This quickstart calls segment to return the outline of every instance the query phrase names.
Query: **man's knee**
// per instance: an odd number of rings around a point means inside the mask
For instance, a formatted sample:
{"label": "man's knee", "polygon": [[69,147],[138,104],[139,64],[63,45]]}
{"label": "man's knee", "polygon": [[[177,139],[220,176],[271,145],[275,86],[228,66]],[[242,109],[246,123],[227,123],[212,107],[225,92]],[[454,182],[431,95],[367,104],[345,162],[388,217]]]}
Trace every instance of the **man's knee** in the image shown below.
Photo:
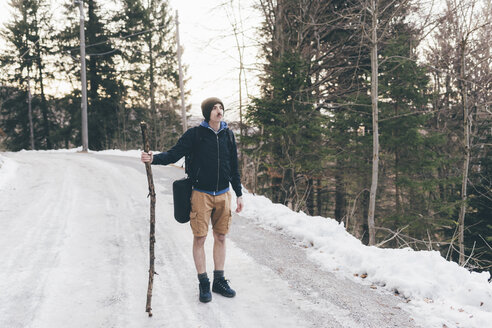
{"label": "man's knee", "polygon": [[206,240],[206,236],[194,236],[194,241],[195,245],[199,246],[201,246],[199,247],[204,246],[205,240]]}
{"label": "man's knee", "polygon": [[225,234],[221,234],[221,233],[214,232],[213,235],[214,235],[214,239],[219,242],[221,243],[225,242],[226,236]]}

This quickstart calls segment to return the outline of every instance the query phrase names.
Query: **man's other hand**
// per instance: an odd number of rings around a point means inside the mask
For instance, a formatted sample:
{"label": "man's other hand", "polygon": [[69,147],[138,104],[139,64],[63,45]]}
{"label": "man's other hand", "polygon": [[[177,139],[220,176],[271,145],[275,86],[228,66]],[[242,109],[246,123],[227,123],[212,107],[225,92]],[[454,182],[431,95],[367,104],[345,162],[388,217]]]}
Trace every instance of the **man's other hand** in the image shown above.
{"label": "man's other hand", "polygon": [[242,211],[244,204],[242,196],[237,198],[237,204],[236,213],[240,213]]}
{"label": "man's other hand", "polygon": [[144,163],[151,163],[153,160],[153,155],[151,151],[148,152],[150,153],[142,152],[141,155],[141,161]]}

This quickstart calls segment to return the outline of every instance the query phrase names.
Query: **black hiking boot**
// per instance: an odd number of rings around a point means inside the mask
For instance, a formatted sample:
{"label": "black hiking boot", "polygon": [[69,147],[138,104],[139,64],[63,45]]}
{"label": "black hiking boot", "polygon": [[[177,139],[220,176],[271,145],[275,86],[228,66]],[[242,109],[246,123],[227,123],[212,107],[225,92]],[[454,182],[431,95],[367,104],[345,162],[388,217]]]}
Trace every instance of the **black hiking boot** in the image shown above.
{"label": "black hiking boot", "polygon": [[228,283],[228,282],[230,282],[223,277],[219,277],[221,278],[214,279],[212,289],[213,292],[221,294],[223,296],[231,298],[235,296],[236,292],[232,289],[230,287]]}
{"label": "black hiking boot", "polygon": [[200,302],[206,303],[211,301],[212,297],[212,295],[210,291],[210,282],[208,278],[207,278],[200,280],[199,287],[199,291],[200,293],[199,298]]}

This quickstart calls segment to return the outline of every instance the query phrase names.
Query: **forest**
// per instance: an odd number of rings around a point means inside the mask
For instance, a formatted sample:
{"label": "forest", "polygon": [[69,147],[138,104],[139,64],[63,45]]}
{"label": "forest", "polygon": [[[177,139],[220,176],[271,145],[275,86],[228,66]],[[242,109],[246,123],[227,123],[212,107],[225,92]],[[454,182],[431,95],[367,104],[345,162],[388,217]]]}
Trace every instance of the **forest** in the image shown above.
{"label": "forest", "polygon": [[[492,3],[487,0],[348,0],[251,0],[262,25],[256,27],[258,94],[241,97],[237,106],[238,122],[230,122],[238,141],[243,184],[250,192],[263,195],[296,211],[336,219],[365,244],[381,247],[410,247],[417,250],[437,250],[444,257],[472,270],[492,270],[492,56]],[[103,10],[103,1],[84,0],[89,150],[141,148],[140,121],[148,121],[152,149],[165,150],[175,143],[182,132],[178,60],[175,36],[174,10],[166,0],[117,0],[120,11]],[[71,3],[60,5],[56,10],[66,12],[66,21],[53,21],[54,10],[49,0],[10,0],[9,4],[14,15],[0,28],[0,36],[6,45],[0,52],[0,151],[9,151],[72,148],[81,146],[81,109],[80,22]],[[239,84],[245,77],[243,65],[238,66]],[[67,85],[66,90],[49,91],[57,85]],[[242,44],[238,42],[238,55],[240,61]],[[241,36],[233,26],[230,33]],[[186,90],[186,100],[193,90]]]}

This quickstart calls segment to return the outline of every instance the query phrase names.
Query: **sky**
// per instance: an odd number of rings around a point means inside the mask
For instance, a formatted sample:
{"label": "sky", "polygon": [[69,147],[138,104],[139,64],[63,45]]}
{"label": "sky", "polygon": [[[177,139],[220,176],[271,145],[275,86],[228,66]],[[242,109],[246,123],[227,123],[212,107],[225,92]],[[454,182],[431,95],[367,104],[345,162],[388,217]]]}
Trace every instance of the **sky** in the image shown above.
{"label": "sky", "polygon": [[[259,26],[261,19],[258,12],[250,8],[254,0],[234,0],[232,10],[229,1],[217,0],[171,0],[170,4],[179,11],[180,23],[180,35],[181,43],[184,48],[183,63],[189,66],[188,75],[190,79],[188,85],[192,93],[192,105],[196,112],[200,113],[199,106],[202,100],[208,97],[215,96],[222,99],[226,108],[237,107],[239,103],[239,57],[233,32],[232,25],[234,17],[239,21],[239,13],[237,6],[240,2],[243,24],[245,33],[241,40],[247,48],[245,48],[244,64],[246,68],[255,69],[258,52],[256,46],[255,27]],[[245,74],[248,81],[248,92],[253,95],[258,92],[256,75],[256,71],[247,70]],[[243,102],[246,97],[246,87],[243,82]]]}
{"label": "sky", "polygon": [[[91,152],[92,156],[75,153],[80,149],[47,151],[24,151],[16,153],[0,153],[0,193],[5,191],[5,198],[1,197],[0,244],[0,258],[6,257],[0,270],[0,324],[4,318],[23,321],[30,320],[28,313],[32,315],[38,327],[64,326],[52,323],[73,316],[74,326],[81,326],[84,320],[93,320],[93,326],[101,326],[97,320],[106,317],[133,322],[132,327],[138,327],[137,321],[143,318],[134,313],[135,309],[144,312],[139,306],[145,289],[141,276],[145,276],[145,258],[140,255],[146,250],[148,233],[137,218],[148,211],[148,199],[137,197],[148,192],[144,171],[102,160],[106,155],[131,157],[131,163],[139,164],[140,150]],[[401,301],[398,306],[410,313],[415,322],[423,327],[454,327],[481,328],[489,326],[492,321],[492,286],[489,272],[471,272],[455,263],[445,259],[436,251],[415,251],[409,248],[394,249],[366,246],[346,231],[344,225],[331,218],[313,217],[292,211],[284,205],[272,203],[269,199],[245,191],[243,195],[245,206],[240,220],[248,220],[261,227],[290,237],[293,243],[305,249],[307,258],[320,265],[321,269],[380,292],[385,292]],[[193,264],[187,250],[191,249],[188,226],[175,224],[162,224],[161,213],[172,213],[172,196],[162,192],[170,188],[170,179],[156,179],[158,198],[159,231],[165,230],[168,237],[159,239],[157,253],[170,252],[172,258],[157,260],[168,283],[156,285],[156,308],[172,311],[177,304],[184,313],[178,326],[195,326],[195,311],[205,311],[186,296],[195,294],[196,285],[182,284],[182,275],[193,275]],[[228,250],[228,260],[238,265],[228,267],[235,283],[246,294],[235,301],[244,303],[231,305],[237,320],[254,320],[248,311],[253,311],[263,321],[264,311],[254,307],[259,305],[270,310],[268,317],[285,316],[275,300],[285,289],[285,284],[272,273],[265,274],[254,260],[246,259],[233,244]],[[255,283],[254,288],[246,288],[253,281],[264,281],[266,275],[274,291],[263,290],[262,283]],[[214,311],[199,314],[219,321],[220,315]],[[177,295],[173,284],[180,284],[184,289]],[[67,311],[76,305],[78,311]],[[94,317],[83,316],[94,311]],[[2,313],[2,306],[11,310]],[[5,220],[15,215],[16,220]],[[169,271],[178,267],[180,272]]]}
{"label": "sky", "polygon": [[[200,104],[203,99],[213,96],[221,98],[226,108],[226,118],[237,119],[237,109],[239,105],[239,56],[233,31],[232,25],[235,19],[243,24],[243,34],[239,36],[241,44],[244,44],[244,66],[248,69],[245,73],[247,83],[242,83],[243,105],[247,100],[248,94],[255,95],[258,91],[256,74],[257,50],[257,39],[255,35],[255,27],[259,26],[261,19],[259,12],[252,9],[253,0],[234,0],[230,1],[218,0],[169,0],[170,5],[173,9],[173,15],[178,9],[180,25],[180,42],[183,49],[182,64],[188,67],[186,78],[187,82],[185,88],[191,92],[187,105],[192,105],[191,114],[195,116],[201,116]],[[8,13],[8,0],[0,0],[0,12]],[[57,0],[52,0],[52,8],[58,8],[63,1]],[[0,18],[0,25],[8,19],[8,14],[2,14]],[[116,9],[112,2],[104,2],[109,10]],[[78,15],[78,10],[74,10],[74,15]]]}

